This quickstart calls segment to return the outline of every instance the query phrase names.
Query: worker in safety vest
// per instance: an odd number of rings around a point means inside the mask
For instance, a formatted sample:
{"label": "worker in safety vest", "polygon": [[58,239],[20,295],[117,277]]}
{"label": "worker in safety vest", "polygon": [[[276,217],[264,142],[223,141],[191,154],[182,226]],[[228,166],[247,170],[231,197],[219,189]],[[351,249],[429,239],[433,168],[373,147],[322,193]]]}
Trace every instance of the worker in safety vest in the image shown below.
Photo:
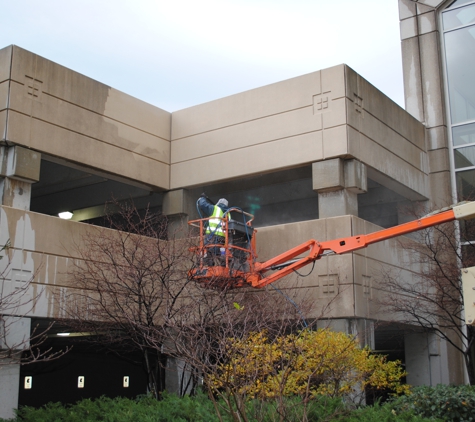
{"label": "worker in safety vest", "polygon": [[[214,244],[225,244],[225,230],[222,219],[225,213],[228,209],[228,201],[224,198],[219,199],[215,206],[208,197],[203,193],[198,200],[198,205],[202,213],[204,218],[209,218],[205,231],[206,236],[204,241],[205,245]],[[213,255],[218,256],[220,255],[220,247],[215,247],[213,248],[209,248],[208,252]]]}

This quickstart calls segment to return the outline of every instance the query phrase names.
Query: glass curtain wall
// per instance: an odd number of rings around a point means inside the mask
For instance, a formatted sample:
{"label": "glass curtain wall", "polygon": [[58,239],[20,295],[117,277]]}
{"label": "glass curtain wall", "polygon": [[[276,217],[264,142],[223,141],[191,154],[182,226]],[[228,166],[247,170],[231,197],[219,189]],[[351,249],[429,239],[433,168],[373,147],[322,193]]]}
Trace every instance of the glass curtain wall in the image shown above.
{"label": "glass curtain wall", "polygon": [[[446,64],[446,71],[449,99],[449,127],[451,134],[453,147],[455,176],[458,201],[469,200],[475,200],[475,0],[455,0],[442,11],[442,21]],[[462,240],[475,240],[475,235],[473,228],[462,224]]]}
{"label": "glass curtain wall", "polygon": [[452,134],[457,191],[458,200],[475,199],[475,0],[457,0],[447,7],[442,13],[446,63],[446,69],[449,97],[450,119],[450,127]]}

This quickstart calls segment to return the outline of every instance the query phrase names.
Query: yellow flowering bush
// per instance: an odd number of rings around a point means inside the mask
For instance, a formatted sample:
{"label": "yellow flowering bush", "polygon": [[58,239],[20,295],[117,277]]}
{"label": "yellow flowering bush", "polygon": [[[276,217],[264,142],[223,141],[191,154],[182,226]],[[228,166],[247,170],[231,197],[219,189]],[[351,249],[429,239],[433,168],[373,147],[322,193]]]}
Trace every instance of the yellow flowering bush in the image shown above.
{"label": "yellow flowering bush", "polygon": [[265,399],[296,395],[309,398],[319,395],[342,397],[364,391],[366,386],[370,386],[374,389],[388,389],[398,393],[406,392],[409,387],[400,383],[405,374],[399,362],[387,361],[384,356],[374,354],[367,348],[360,348],[355,339],[343,333],[325,329],[316,331],[306,330],[272,339],[264,332],[252,333],[242,339],[230,339],[227,347],[229,360],[219,366],[218,371],[209,376],[210,385],[216,390],[223,389],[246,400],[257,398]]}

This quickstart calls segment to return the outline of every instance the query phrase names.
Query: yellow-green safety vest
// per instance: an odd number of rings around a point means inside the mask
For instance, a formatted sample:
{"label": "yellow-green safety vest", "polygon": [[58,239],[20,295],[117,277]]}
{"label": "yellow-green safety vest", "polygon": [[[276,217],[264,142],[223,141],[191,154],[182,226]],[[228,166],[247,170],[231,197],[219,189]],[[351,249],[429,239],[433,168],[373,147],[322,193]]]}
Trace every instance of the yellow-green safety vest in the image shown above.
{"label": "yellow-green safety vest", "polygon": [[222,219],[224,215],[224,213],[222,209],[218,206],[214,206],[213,214],[211,215],[209,220],[208,221],[208,226],[206,229],[206,234],[211,234],[219,236],[225,237],[225,234],[223,228],[223,223]]}

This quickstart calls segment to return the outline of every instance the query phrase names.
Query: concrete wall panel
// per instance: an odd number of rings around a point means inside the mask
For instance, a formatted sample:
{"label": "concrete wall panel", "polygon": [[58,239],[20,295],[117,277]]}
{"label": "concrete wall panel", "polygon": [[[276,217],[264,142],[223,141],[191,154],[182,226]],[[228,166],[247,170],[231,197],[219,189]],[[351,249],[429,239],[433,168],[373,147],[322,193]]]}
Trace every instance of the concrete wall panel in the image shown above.
{"label": "concrete wall panel", "polygon": [[426,130],[427,146],[428,151],[443,148],[448,148],[447,126],[437,126],[439,127],[429,128]]}
{"label": "concrete wall panel", "polygon": [[0,112],[0,142],[2,142],[6,137],[6,133],[7,111],[5,110],[1,111]]}
{"label": "concrete wall panel", "polygon": [[450,171],[449,152],[447,148],[437,149],[438,150],[429,151],[430,166],[431,173],[438,172],[446,171]]}
{"label": "concrete wall panel", "polygon": [[9,79],[10,78],[11,62],[12,51],[13,47],[9,46],[4,48],[0,49],[0,82],[2,82]]}
{"label": "concrete wall panel", "polygon": [[[351,317],[353,314],[353,301],[354,295],[353,290],[353,286],[347,285],[341,287],[337,285],[337,293],[329,295],[323,292],[328,291],[328,286],[325,285],[326,281],[320,280],[322,285],[314,287],[289,287],[287,280],[283,280],[276,283],[276,287],[293,299],[295,303],[301,304],[306,309],[310,307],[310,311],[307,312],[307,320],[311,321],[316,319],[323,320],[334,318],[339,318],[348,315]],[[305,279],[301,279],[297,284],[301,283],[305,284]]]}
{"label": "concrete wall panel", "polygon": [[7,109],[8,103],[9,85],[9,81],[5,81],[0,83],[0,111]]}
{"label": "concrete wall panel", "polygon": [[115,89],[110,88],[104,111],[104,116],[151,134],[165,140],[170,140],[171,128],[171,113],[149,104]]}
{"label": "concrete wall panel", "polygon": [[194,135],[203,133],[257,119],[282,113],[313,105],[313,96],[321,94],[321,88],[320,71],[244,92],[172,113],[172,139],[175,140]]}
{"label": "concrete wall panel", "polygon": [[380,91],[350,68],[346,68],[347,75],[346,82],[347,97],[353,104],[347,104],[348,114],[348,124],[352,125],[356,129],[364,131],[366,122],[369,114],[371,121],[377,120],[389,128],[403,138],[421,149],[425,149],[424,138],[424,127],[419,121],[409,114],[397,104],[392,101]]}
{"label": "concrete wall panel", "polygon": [[339,98],[329,101],[329,105],[328,112],[322,113],[323,127],[324,129],[331,128],[337,126],[344,125],[346,122],[346,97]]}
{"label": "concrete wall panel", "polygon": [[123,123],[168,140],[170,136],[170,113],[160,109],[71,70],[30,52],[15,46],[13,51],[12,74],[11,79],[23,85],[34,84],[43,94],[48,95],[98,114]]}
{"label": "concrete wall panel", "polygon": [[439,63],[440,56],[439,39],[439,32],[432,32],[419,37],[422,74],[422,80],[425,81],[423,88],[423,98],[425,110],[425,123],[428,128],[445,124],[445,115],[442,86],[440,66]]}
{"label": "concrete wall panel", "polygon": [[417,18],[415,17],[410,17],[400,22],[400,30],[401,38],[402,40],[410,38],[416,36],[417,32]]}
{"label": "concrete wall panel", "polygon": [[[75,133],[80,134],[98,142],[103,142],[134,153],[168,164],[170,153],[170,145],[169,141],[107,117],[90,111],[76,105],[48,95],[42,94],[41,99],[36,101],[25,94],[25,86],[13,82],[11,87],[10,104],[10,109],[39,120]],[[34,132],[30,136],[35,137]]]}
{"label": "concrete wall panel", "polygon": [[9,116],[8,140],[17,144],[24,146],[83,165],[92,167],[129,180],[135,182],[164,189],[169,189],[169,166],[152,159],[97,140],[43,121],[10,111]]}
{"label": "concrete wall panel", "polygon": [[343,64],[334,66],[321,71],[321,75],[322,95],[324,94],[331,93],[331,98],[334,99],[343,98],[345,95],[345,87],[344,83],[345,79],[345,73],[347,66]]}
{"label": "concrete wall panel", "polygon": [[214,131],[199,134],[173,141],[171,160],[172,164],[193,159],[247,147],[261,143],[273,141],[320,130],[322,126],[321,117],[313,115],[313,106],[299,109],[261,119],[253,120],[227,127]]}
{"label": "concrete wall panel", "polygon": [[365,164],[377,170],[392,179],[396,183],[408,188],[422,197],[428,197],[428,182],[426,173],[422,172],[419,168],[425,168],[427,165],[424,160],[424,155],[421,155],[421,161],[418,167],[413,166],[396,155],[390,152],[362,134],[355,131],[349,127],[349,142],[350,146],[355,142],[359,147],[359,152],[352,148],[349,149],[357,157],[363,157],[360,152],[364,151],[364,158],[361,159]]}
{"label": "concrete wall panel", "polygon": [[439,209],[448,205],[452,194],[451,190],[452,182],[451,176],[449,171],[442,171],[444,172],[434,173],[430,175],[430,187],[431,203],[432,209]]}
{"label": "concrete wall panel", "polygon": [[347,126],[345,125],[341,125],[328,129],[324,130],[322,134],[323,148],[323,159],[329,159],[339,157],[345,157],[349,154]]}
{"label": "concrete wall panel", "polygon": [[279,169],[283,169],[323,159],[321,131],[311,133],[257,145],[189,161],[174,164],[171,169],[171,180],[170,189],[175,189],[187,186],[201,185],[229,179],[237,178]]}
{"label": "concrete wall panel", "polygon": [[77,257],[76,248],[78,242],[91,231],[99,230],[96,226],[73,222],[54,217],[32,212],[27,212],[18,209],[7,207],[0,207],[0,217],[1,231],[0,244],[5,244],[6,240],[10,240],[12,248],[40,254],[46,254],[58,256],[73,257]]}
{"label": "concrete wall panel", "polygon": [[399,8],[399,16],[400,20],[402,20],[416,15],[416,4],[411,0],[399,0],[398,4]]}
{"label": "concrete wall panel", "polygon": [[420,121],[424,121],[424,110],[422,96],[421,68],[419,52],[419,41],[416,36],[402,41],[401,43],[402,51],[403,71],[405,102],[405,110]]}
{"label": "concrete wall panel", "polygon": [[[382,147],[387,150],[389,161],[393,155],[398,156],[416,169],[428,173],[427,160],[425,156],[423,127],[418,121],[417,124],[421,129],[420,137],[417,146],[409,140],[404,138],[384,121],[379,120],[369,113],[365,113],[364,118],[352,107],[350,107],[351,102],[349,102],[348,113],[348,124],[353,128]],[[360,145],[359,153],[355,157],[365,163],[366,150],[362,150]]]}
{"label": "concrete wall panel", "polygon": [[433,10],[429,12],[422,14],[418,16],[418,20],[419,33],[422,34],[432,32],[436,30],[437,28],[436,19],[436,15],[434,11]]}

